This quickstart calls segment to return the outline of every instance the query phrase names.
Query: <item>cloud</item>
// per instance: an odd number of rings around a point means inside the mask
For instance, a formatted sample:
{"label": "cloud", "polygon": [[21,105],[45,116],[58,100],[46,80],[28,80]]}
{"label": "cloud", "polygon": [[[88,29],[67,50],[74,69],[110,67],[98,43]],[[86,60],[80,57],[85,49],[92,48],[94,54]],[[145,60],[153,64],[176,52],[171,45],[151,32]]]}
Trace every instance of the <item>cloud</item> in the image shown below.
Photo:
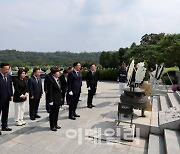
{"label": "cloud", "polygon": [[179,0],[133,0],[57,0],[30,0],[32,1],[24,0],[0,0],[0,31],[1,35],[0,40],[0,49],[14,49],[40,51],[49,51],[66,50],[75,52],[88,51],[117,50],[121,47],[129,46],[134,42],[139,43],[141,36],[147,33],[159,33],[163,32],[168,33],[179,33],[180,21],[180,9],[179,11],[180,4]]}

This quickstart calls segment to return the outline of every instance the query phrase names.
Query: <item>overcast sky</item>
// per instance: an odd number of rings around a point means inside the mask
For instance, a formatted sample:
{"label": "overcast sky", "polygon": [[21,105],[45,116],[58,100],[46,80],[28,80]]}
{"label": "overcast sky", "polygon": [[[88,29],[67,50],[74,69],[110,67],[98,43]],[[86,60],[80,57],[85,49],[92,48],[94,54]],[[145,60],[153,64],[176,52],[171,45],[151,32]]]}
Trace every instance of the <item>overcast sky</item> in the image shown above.
{"label": "overcast sky", "polygon": [[180,33],[180,0],[0,0],[0,49],[13,49],[29,51],[45,51],[43,52],[65,51],[79,52],[88,51],[88,52],[95,51],[100,51],[117,50],[121,47],[129,47],[134,41],[138,44],[142,36],[147,33]]}

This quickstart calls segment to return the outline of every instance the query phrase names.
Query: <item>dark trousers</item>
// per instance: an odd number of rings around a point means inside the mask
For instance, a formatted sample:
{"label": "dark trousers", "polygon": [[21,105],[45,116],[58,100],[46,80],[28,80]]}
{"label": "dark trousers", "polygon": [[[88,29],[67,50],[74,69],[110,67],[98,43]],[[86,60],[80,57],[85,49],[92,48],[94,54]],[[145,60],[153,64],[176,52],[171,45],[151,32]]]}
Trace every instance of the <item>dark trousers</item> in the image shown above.
{"label": "dark trousers", "polygon": [[46,110],[49,111],[50,111],[50,107],[47,94],[46,92],[46,105],[45,103],[46,107]]}
{"label": "dark trousers", "polygon": [[65,91],[62,91],[62,104],[63,106],[65,102],[65,98],[66,92]]}
{"label": "dark trousers", "polygon": [[49,116],[50,126],[51,129],[57,126],[58,119],[59,113],[59,111],[60,105],[56,105],[52,104],[54,105],[50,105],[50,112]]}
{"label": "dark trousers", "polygon": [[30,99],[29,102],[29,111],[30,117],[35,117],[37,115],[38,111],[39,103],[40,103],[40,99]]}
{"label": "dark trousers", "polygon": [[72,117],[75,113],[76,115],[76,111],[77,105],[79,101],[80,94],[73,94],[71,97],[69,94],[69,101],[70,99],[69,106],[69,117]]}
{"label": "dark trousers", "polygon": [[3,104],[0,104],[0,115],[2,111],[1,119],[2,125],[1,124],[2,128],[8,127],[7,126],[8,119],[9,107],[9,101],[7,101]]}
{"label": "dark trousers", "polygon": [[67,105],[71,104],[70,103],[70,97],[67,91],[66,96]]}
{"label": "dark trousers", "polygon": [[87,102],[87,106],[91,106],[92,104],[93,96],[94,96],[96,92],[96,88],[93,89],[89,90],[88,91],[88,97]]}

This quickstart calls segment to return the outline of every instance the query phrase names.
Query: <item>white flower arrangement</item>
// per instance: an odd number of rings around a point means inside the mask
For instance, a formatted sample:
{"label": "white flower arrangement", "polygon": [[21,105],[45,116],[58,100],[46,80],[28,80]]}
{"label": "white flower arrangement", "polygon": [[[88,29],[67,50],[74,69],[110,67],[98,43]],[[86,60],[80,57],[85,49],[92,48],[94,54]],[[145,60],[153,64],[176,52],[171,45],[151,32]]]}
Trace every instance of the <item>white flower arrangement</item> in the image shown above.
{"label": "white flower arrangement", "polygon": [[127,79],[128,83],[127,81],[128,85],[131,81],[132,76],[134,68],[134,61],[133,59],[129,67],[129,69],[127,75]]}
{"label": "white flower arrangement", "polygon": [[144,62],[141,62],[137,64],[138,69],[137,69],[135,77],[135,83],[139,83],[140,84],[143,80],[145,78],[146,70],[147,70],[144,66]]}

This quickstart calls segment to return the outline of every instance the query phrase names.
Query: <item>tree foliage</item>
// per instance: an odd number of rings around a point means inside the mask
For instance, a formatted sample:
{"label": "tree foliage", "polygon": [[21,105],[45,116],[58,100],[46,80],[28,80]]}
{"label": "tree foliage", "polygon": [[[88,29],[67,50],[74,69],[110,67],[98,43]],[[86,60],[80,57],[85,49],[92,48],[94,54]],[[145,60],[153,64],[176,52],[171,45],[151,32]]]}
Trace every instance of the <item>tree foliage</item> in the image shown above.
{"label": "tree foliage", "polygon": [[88,61],[88,64],[93,63],[94,63],[98,64],[99,62],[100,52],[95,52],[89,53],[85,52],[81,53],[61,52],[60,51],[56,52],[51,52],[47,53],[41,52],[27,52],[12,50],[0,50],[0,62],[7,62],[11,64],[11,66],[23,67],[28,66],[42,66],[45,68],[46,68],[45,66],[53,65],[62,66],[71,66],[75,61],[79,61],[82,63],[87,63]]}
{"label": "tree foliage", "polygon": [[[142,37],[139,45],[136,45],[136,43],[132,43],[132,45],[128,48],[120,48],[118,52],[117,53],[119,53],[118,56],[112,56],[116,54],[116,53],[102,52],[100,58],[100,64],[104,67],[114,67],[112,68],[118,67],[120,63],[125,62],[129,64],[132,59],[134,59],[136,63],[140,62],[141,61],[146,61],[148,65],[149,66],[153,66],[151,65],[165,63],[165,67],[178,66],[180,69],[180,34],[167,34],[161,33],[159,34],[146,34]],[[113,63],[114,65],[111,64]]]}

